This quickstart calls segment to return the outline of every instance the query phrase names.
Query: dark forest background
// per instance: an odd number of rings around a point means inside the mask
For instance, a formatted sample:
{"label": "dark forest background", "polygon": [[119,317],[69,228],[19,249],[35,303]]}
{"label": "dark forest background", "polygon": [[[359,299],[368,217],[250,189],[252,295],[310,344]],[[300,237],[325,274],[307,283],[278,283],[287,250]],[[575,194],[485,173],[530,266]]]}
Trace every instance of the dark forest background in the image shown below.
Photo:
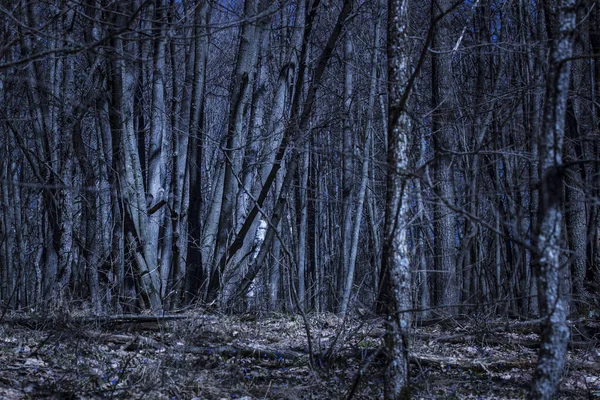
{"label": "dark forest background", "polygon": [[[388,102],[385,1],[269,1],[83,0],[37,1],[1,1],[0,12],[0,298],[3,308],[13,310],[54,310],[73,306],[96,314],[179,309],[199,303],[230,310],[335,311],[372,308],[380,294],[388,151]],[[418,318],[478,312],[525,316],[538,315],[534,234],[540,206],[540,145],[551,44],[560,31],[554,2],[485,0],[456,3],[432,0],[410,2],[406,52],[413,89],[403,111],[411,118],[407,135],[408,166],[404,182],[409,214],[405,228],[409,254],[412,305]],[[600,280],[600,102],[600,1],[578,1],[563,138],[560,144],[562,158],[550,180],[563,213],[559,228],[560,291],[572,314],[598,312]]]}

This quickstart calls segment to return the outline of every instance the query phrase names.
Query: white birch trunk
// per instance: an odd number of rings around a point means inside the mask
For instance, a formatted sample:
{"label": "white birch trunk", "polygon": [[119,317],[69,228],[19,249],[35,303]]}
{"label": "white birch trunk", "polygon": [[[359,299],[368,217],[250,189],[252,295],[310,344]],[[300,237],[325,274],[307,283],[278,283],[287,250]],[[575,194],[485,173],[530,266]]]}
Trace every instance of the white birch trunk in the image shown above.
{"label": "white birch trunk", "polygon": [[[148,166],[146,196],[146,208],[150,209],[165,199],[166,181],[166,155],[164,151],[164,143],[167,137],[168,111],[165,96],[166,44],[167,35],[164,11],[166,5],[163,0],[156,0],[148,10],[148,14],[152,19],[152,28],[149,32],[153,38],[152,67],[150,78],[152,83],[150,117],[150,126],[147,161]],[[151,261],[160,265],[160,288],[161,296],[164,299],[167,283],[164,275],[168,276],[170,265],[161,264],[159,260],[159,236],[165,215],[165,208],[161,208],[148,217],[148,227],[147,240],[149,245],[156,249],[156,260]],[[139,149],[140,153],[146,149]]]}
{"label": "white birch trunk", "polygon": [[410,73],[408,26],[408,0],[389,0],[388,5],[387,67],[388,73],[388,146],[387,188],[382,268],[386,278],[385,284],[387,320],[385,340],[388,355],[384,375],[384,399],[409,399],[409,383],[408,338],[410,327],[410,315],[406,310],[411,309],[411,281],[407,233],[409,217],[408,192],[408,146],[411,129],[411,121],[404,109],[410,89],[407,84]]}

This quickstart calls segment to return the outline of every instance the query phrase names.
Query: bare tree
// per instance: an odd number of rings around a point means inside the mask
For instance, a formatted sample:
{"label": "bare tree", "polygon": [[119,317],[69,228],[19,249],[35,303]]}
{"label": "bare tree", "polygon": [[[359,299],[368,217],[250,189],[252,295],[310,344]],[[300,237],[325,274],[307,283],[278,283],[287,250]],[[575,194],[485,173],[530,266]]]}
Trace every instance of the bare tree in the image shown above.
{"label": "bare tree", "polygon": [[534,399],[551,399],[554,395],[565,360],[569,334],[566,319],[568,307],[564,300],[560,285],[561,251],[561,238],[563,219],[563,212],[561,203],[564,181],[564,168],[562,158],[563,144],[570,76],[570,60],[573,50],[573,36],[576,25],[576,0],[559,0],[558,16],[549,58],[542,126],[539,142],[540,185],[539,190],[539,209],[537,225],[535,232],[535,251],[533,263],[538,280],[538,290],[540,313],[546,321],[542,334],[537,366],[529,398]]}
{"label": "bare tree", "polygon": [[406,103],[411,89],[409,83],[410,71],[408,30],[409,0],[389,0],[388,4],[387,41],[388,98],[388,131],[387,182],[382,271],[384,275],[387,319],[387,327],[385,339],[387,354],[384,395],[385,399],[409,399],[409,363],[408,356],[409,340],[411,297],[411,278],[407,235],[409,216],[408,193],[408,147],[411,128],[411,121],[405,109]]}
{"label": "bare tree", "polygon": [[[455,92],[452,89],[452,58],[451,27],[450,18],[446,18],[433,25],[435,31],[433,35],[432,52],[431,82],[432,96],[432,134],[436,163],[434,167],[435,181],[435,191],[440,200],[434,204],[435,253],[434,258],[436,273],[436,305],[456,305],[459,301],[458,275],[456,269],[456,217],[450,206],[454,203],[455,192],[453,179],[454,163],[453,154],[457,137],[456,126],[452,117]],[[451,5],[451,1],[441,1],[431,0],[431,14],[432,21],[439,15],[445,14]],[[456,313],[457,309],[447,308],[448,313]]]}

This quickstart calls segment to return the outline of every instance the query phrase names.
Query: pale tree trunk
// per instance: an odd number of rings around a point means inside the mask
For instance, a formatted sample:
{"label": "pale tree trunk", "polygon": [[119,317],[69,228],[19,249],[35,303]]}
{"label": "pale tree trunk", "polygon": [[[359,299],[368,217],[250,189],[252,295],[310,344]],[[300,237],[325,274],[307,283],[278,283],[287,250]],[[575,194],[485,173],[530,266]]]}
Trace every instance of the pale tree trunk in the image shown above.
{"label": "pale tree trunk", "polygon": [[[295,24],[292,28],[292,44],[285,57],[288,61],[280,70],[274,97],[270,109],[270,115],[267,132],[269,136],[264,156],[265,160],[260,175],[260,186],[254,194],[257,199],[266,183],[267,178],[276,160],[272,155],[277,153],[277,143],[281,142],[283,133],[285,129],[285,124],[289,117],[288,106],[291,102],[292,96],[292,82],[296,79],[299,69],[295,67],[303,44],[302,40],[305,27],[305,5],[301,2],[296,6],[294,18]],[[271,251],[271,260],[269,274],[269,309],[276,310],[278,301],[281,276],[280,260],[281,244],[277,240],[273,245]],[[276,180],[274,193],[279,193],[283,178],[279,175]],[[262,218],[261,222],[266,224],[266,220]],[[302,274],[298,271],[299,279]],[[302,260],[298,260],[299,266]]]}
{"label": "pale tree trunk", "polygon": [[[125,209],[125,237],[130,249],[133,253],[137,268],[136,275],[144,300],[153,312],[159,312],[162,308],[162,300],[160,296],[160,277],[157,265],[157,250],[156,246],[148,242],[149,221],[146,206],[142,172],[139,157],[136,137],[133,126],[134,110],[133,104],[135,83],[136,79],[133,73],[133,67],[125,61],[127,50],[131,51],[131,44],[125,45],[122,39],[115,37],[111,40],[115,53],[115,58],[111,65],[111,93],[110,124],[112,136],[113,158],[116,157],[120,164],[119,166],[121,193],[126,200]],[[123,20],[122,15],[119,20]]]}
{"label": "pale tree trunk", "polygon": [[[237,233],[243,226],[255,198],[252,193],[257,191],[253,186],[255,181],[257,189],[262,186],[260,171],[256,166],[260,165],[258,160],[265,157],[270,158],[276,147],[269,151],[277,142],[273,137],[265,138],[266,128],[266,112],[265,108],[268,77],[268,55],[266,51],[268,48],[270,32],[265,25],[259,25],[256,34],[258,38],[256,69],[252,97],[250,119],[248,130],[245,140],[246,144],[241,176],[234,177],[240,187],[237,194],[235,214],[236,218],[234,228]],[[246,266],[251,260],[250,254],[254,253],[253,248],[260,246],[261,240],[256,236],[261,220],[255,219],[249,230],[241,247],[236,253],[231,255],[229,266],[230,277],[224,290],[226,296],[231,293],[246,271]],[[263,165],[263,169],[269,165],[268,161]],[[254,297],[254,291],[248,297]],[[264,145],[266,139],[269,143]],[[262,149],[263,154],[259,157]]]}
{"label": "pale tree trunk", "polygon": [[353,108],[353,67],[352,63],[353,55],[353,45],[351,35],[347,34],[344,43],[344,59],[343,122],[342,167],[342,213],[343,217],[342,226],[342,244],[340,258],[340,266],[338,274],[338,292],[341,299],[339,309],[340,313],[344,314],[348,305],[348,300],[346,300],[346,295],[349,299],[353,276],[350,278],[350,257],[352,241],[354,201],[354,134],[352,116]]}
{"label": "pale tree trunk", "polygon": [[210,196],[210,205],[207,214],[206,220],[203,227],[200,244],[201,259],[204,266],[203,270],[206,275],[206,282],[202,282],[205,286],[204,291],[205,298],[208,293],[208,281],[214,270],[215,261],[214,258],[214,251],[219,224],[220,211],[222,206],[224,185],[224,164],[222,160],[218,160],[213,177],[214,181],[212,187],[212,192]]}
{"label": "pale tree trunk", "polygon": [[[277,310],[278,306],[282,273],[281,252],[281,248],[282,244],[278,241],[275,241],[272,246],[270,255],[271,261],[269,276],[269,309],[273,311]],[[260,245],[254,255],[254,260],[258,255],[266,237],[266,233],[268,230],[268,225],[266,220],[261,220],[261,226],[265,231],[261,233],[262,237]],[[281,185],[283,184],[283,179],[282,175],[279,175],[276,180],[274,193],[279,193],[281,189]]]}
{"label": "pale tree trunk", "polygon": [[[314,306],[316,312],[321,312],[324,308],[324,281],[326,258],[325,246],[322,245],[324,241],[323,234],[325,207],[324,202],[320,201],[316,201],[315,208],[315,224],[313,233],[314,237],[314,254],[315,264],[314,279],[315,283]],[[315,169],[314,176],[315,181],[314,188],[314,193],[323,193],[323,179],[322,174],[318,174],[322,164],[321,158],[316,153],[313,158],[315,159],[313,168]]]}
{"label": "pale tree trunk", "polygon": [[[375,253],[376,258],[374,259],[376,272],[373,287],[374,287],[375,299],[376,303],[383,292],[381,284],[382,268],[382,243],[383,239],[381,231],[382,231],[381,222],[384,218],[381,218],[381,211],[376,198],[373,194],[371,189],[367,194],[369,223],[374,243]],[[387,115],[387,100],[382,96],[378,96],[381,115],[385,117],[381,118],[382,131],[386,133],[383,135],[384,143],[384,148],[388,148],[387,144],[388,120],[385,116]],[[377,186],[376,166],[372,167],[370,177],[370,185],[372,189]],[[371,149],[371,153],[375,155],[375,140],[372,140]],[[387,90],[387,82],[382,82],[380,90]]]}
{"label": "pale tree trunk", "polygon": [[[247,120],[251,95],[258,56],[258,48],[260,32],[256,24],[246,23],[242,27],[235,68],[233,73],[229,106],[227,141],[223,150],[225,159],[225,168],[223,180],[223,188],[218,226],[214,251],[213,263],[218,261],[218,264],[213,264],[206,299],[207,303],[213,301],[222,288],[225,269],[227,265],[225,261],[229,258],[228,247],[235,230],[235,203],[239,186],[237,180],[240,176],[243,154],[240,149],[243,142],[244,124]],[[266,8],[266,0],[245,0],[244,7],[244,16],[253,17]],[[261,24],[265,23],[263,18]]]}
{"label": "pale tree trunk", "polygon": [[[262,206],[273,184],[278,178],[278,171],[283,167],[283,159],[290,141],[304,129],[297,128],[296,124],[306,127],[314,101],[314,96],[317,85],[312,85],[313,94],[307,97],[311,100],[306,100],[304,109],[301,116],[299,107],[305,73],[306,64],[301,62],[296,77],[295,87],[291,104],[291,120],[295,123],[290,123],[286,126],[281,135],[281,140],[276,150],[272,161],[266,164],[263,170],[264,181],[259,193],[255,197],[254,204],[237,233],[235,239],[217,265],[225,266],[243,245],[245,238],[251,230],[255,219],[259,212],[263,213]],[[272,244],[275,233],[272,228],[278,225],[273,223],[266,236],[265,240],[260,247],[261,251],[256,255],[243,280],[239,283],[236,297],[246,293],[252,281],[261,268]],[[320,2],[315,0],[311,8],[307,22],[302,30],[302,36],[294,36],[301,45],[301,55],[296,59],[303,60],[307,56],[308,41],[318,6]],[[278,133],[280,128],[284,128],[283,119],[275,119],[279,115],[283,116],[285,112],[284,103],[274,103],[272,115],[272,131]],[[316,81],[320,81],[326,64],[333,48],[330,40],[318,61],[317,76]],[[286,95],[284,83],[291,73],[290,68],[284,67],[280,74],[280,80],[277,93],[276,100],[284,99]],[[292,166],[288,170],[294,171],[297,166],[297,160],[292,156]],[[334,30],[336,39],[342,29],[339,23]],[[278,222],[282,215],[283,208],[280,212],[272,212]],[[298,7],[298,13],[302,13],[302,8]],[[281,184],[285,186],[286,178]],[[291,175],[287,184],[291,183]],[[295,122],[299,118],[300,122]],[[311,94],[310,88],[308,93]]]}
{"label": "pale tree trunk", "polygon": [[566,319],[567,307],[560,291],[559,272],[560,268],[561,238],[563,219],[561,203],[564,175],[562,163],[562,150],[570,74],[570,63],[568,59],[572,56],[573,42],[573,35],[576,25],[576,0],[561,0],[559,4],[557,27],[550,52],[542,127],[539,142],[540,183],[538,220],[534,238],[536,250],[533,263],[537,273],[539,303],[541,316],[547,320],[542,333],[537,365],[529,399],[551,399],[555,394],[565,360],[569,334]]}
{"label": "pale tree trunk", "polygon": [[[379,278],[381,274],[381,232],[379,220],[378,208],[375,199],[370,190],[366,194],[366,205],[369,228],[373,244],[373,251],[374,253],[371,258],[374,266],[374,270],[372,282],[373,283],[374,301],[376,301],[378,294],[381,292]],[[369,179],[370,185],[368,186],[372,189],[375,185],[375,168],[372,166],[370,173]],[[371,147],[371,154],[374,154],[374,141],[372,136],[370,145]]]}
{"label": "pale tree trunk", "polygon": [[387,355],[384,377],[384,399],[409,399],[409,362],[408,357],[410,321],[410,313],[405,310],[411,309],[411,280],[407,234],[409,215],[408,192],[408,147],[411,122],[405,108],[410,88],[407,83],[410,73],[408,23],[408,0],[388,0],[388,24],[387,53],[388,87],[388,131],[387,186],[383,250],[382,261],[383,282],[386,301],[385,307],[387,315],[385,340]]}
{"label": "pale tree trunk", "polygon": [[277,310],[279,299],[281,276],[281,266],[280,259],[281,249],[281,245],[278,240],[272,245],[271,257],[270,255],[271,260],[269,274],[269,310],[273,311]]}
{"label": "pale tree trunk", "polygon": [[[273,184],[279,182],[278,171],[283,167],[286,150],[290,142],[297,134],[296,123],[284,125],[284,118],[286,114],[285,99],[287,95],[287,82],[292,79],[292,61],[288,67],[284,66],[280,73],[278,87],[271,114],[270,131],[279,136],[281,131],[281,139],[277,147],[270,147],[275,154],[271,161],[265,164],[262,173],[262,185],[258,193],[254,193],[253,205],[242,225],[237,232],[234,240],[220,260],[215,260],[215,264],[224,268],[242,247],[246,238],[255,224],[255,219],[260,211],[264,218],[262,207]],[[291,57],[292,60],[302,59],[306,57],[309,37],[320,0],[316,0],[312,6],[309,16],[308,23],[299,25],[301,34],[294,36],[296,44],[301,44],[300,58]],[[266,250],[255,255],[253,262],[243,281],[236,286],[249,289],[250,284],[260,269],[271,245],[273,232],[269,229],[266,241],[268,245],[263,244],[259,247]],[[291,104],[291,118],[294,122],[298,118],[301,89],[304,82],[305,63],[300,63],[296,78],[295,87]],[[216,287],[211,293],[207,293],[207,299],[216,297]],[[299,118],[304,124],[308,123],[308,114]],[[297,7],[297,16],[303,14],[303,7]],[[320,70],[322,74],[326,63],[321,56],[322,67]],[[328,48],[324,52],[329,58],[332,49]],[[310,104],[309,111],[312,107],[312,100],[305,104]],[[211,280],[215,272],[211,272]],[[220,182],[222,192],[223,183]],[[252,279],[245,279],[252,275]],[[238,290],[238,295],[243,291]],[[277,189],[276,194],[281,190]],[[314,90],[317,86],[313,85]]]}
{"label": "pale tree trunk", "polygon": [[344,282],[344,288],[340,312],[342,315],[347,312],[354,282],[354,276],[356,265],[361,227],[365,196],[369,178],[370,136],[371,126],[367,126],[365,134],[365,141],[363,145],[363,159],[361,173],[361,182],[356,203],[356,210],[355,219],[353,223],[352,230],[350,250],[348,257],[348,264]]}
{"label": "pale tree trunk", "polygon": [[[165,0],[155,0],[147,11],[152,20],[150,34],[153,39],[152,58],[152,68],[150,79],[152,83],[150,117],[150,130],[148,140],[148,151],[147,162],[148,166],[146,196],[146,206],[149,210],[166,199],[166,156],[164,150],[164,143],[167,137],[167,117],[168,113],[165,95],[166,43],[167,35],[165,20]],[[148,215],[148,231],[147,236],[148,244],[156,249],[156,260],[152,260],[152,263],[159,263],[159,236],[162,224],[165,217],[165,208],[161,208]],[[170,264],[160,263],[160,294],[164,299]],[[138,154],[142,155],[145,149],[138,146]]]}
{"label": "pale tree trunk", "polygon": [[[566,199],[565,219],[569,243],[569,248],[572,252],[569,256],[572,291],[571,310],[583,315],[589,309],[588,305],[593,299],[585,284],[593,281],[593,261],[595,229],[594,223],[597,202],[588,200],[597,197],[594,188],[598,179],[594,172],[598,169],[597,163],[586,162],[575,166],[568,176],[566,184],[568,196],[572,196],[572,202]],[[584,100],[585,96],[595,97],[593,60],[581,59],[574,61],[572,68],[572,91],[583,94],[583,96],[576,95],[568,101],[566,118],[568,142],[564,149],[569,158],[567,162],[578,160],[594,160],[594,145],[597,141],[588,140],[590,134],[597,135],[595,124],[594,103]],[[597,29],[596,16],[584,7],[579,7],[577,16],[582,22],[579,29],[588,31],[588,35],[581,35],[581,40],[575,41],[573,52],[577,54],[595,54],[589,33]],[[596,11],[597,4],[589,4]]]}
{"label": "pale tree trunk", "polygon": [[[238,194],[238,213],[235,239],[226,252],[227,259],[222,257],[219,265],[232,263],[233,279],[229,283],[228,288],[237,287],[240,277],[247,271],[240,262],[248,259],[251,263],[258,253],[252,250],[253,246],[259,248],[262,241],[256,239],[258,225],[265,223],[266,214],[261,210],[262,219],[257,219],[258,211],[262,205],[266,194],[265,187],[271,187],[270,173],[277,158],[278,144],[282,139],[289,113],[290,87],[295,75],[297,59],[296,50],[300,50],[304,25],[304,8],[301,3],[295,10],[295,25],[292,29],[291,47],[284,51],[283,59],[288,60],[281,69],[276,86],[275,94],[267,110],[265,103],[266,82],[268,69],[266,53],[261,59],[256,81],[258,82],[253,96],[251,125],[247,140],[250,144],[244,163],[245,174],[239,182],[244,184]],[[271,276],[274,280],[269,293],[276,296],[279,279],[277,275],[279,268],[271,268]],[[268,42],[269,32],[260,25],[261,41],[261,48]],[[247,167],[259,161],[262,167],[258,169],[258,176],[254,180],[255,170]],[[249,190],[252,181],[256,182],[256,186],[253,190]],[[275,245],[272,252],[276,253],[280,250]],[[253,257],[249,259],[247,255],[252,253]],[[277,178],[278,186],[282,178]],[[258,136],[261,132],[265,137]],[[271,304],[276,303],[276,297]],[[273,257],[278,260],[278,255]]]}
{"label": "pale tree trunk", "polygon": [[[420,179],[416,179],[414,183],[416,196],[417,208],[417,216],[418,224],[416,236],[416,248],[418,271],[417,279],[418,285],[419,306],[422,310],[419,314],[424,319],[430,316],[430,301],[429,278],[427,258],[427,231],[429,226],[429,222],[427,216],[427,210],[424,203],[423,196],[423,190]],[[418,166],[424,166],[426,162],[426,143],[425,138],[421,138],[419,142],[420,157]]]}

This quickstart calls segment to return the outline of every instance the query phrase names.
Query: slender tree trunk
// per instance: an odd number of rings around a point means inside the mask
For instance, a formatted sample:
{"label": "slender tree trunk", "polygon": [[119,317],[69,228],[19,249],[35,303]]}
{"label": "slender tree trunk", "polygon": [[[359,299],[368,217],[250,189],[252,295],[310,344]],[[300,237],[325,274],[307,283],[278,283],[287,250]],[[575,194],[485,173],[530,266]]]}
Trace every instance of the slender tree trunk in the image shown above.
{"label": "slender tree trunk", "polygon": [[409,399],[409,364],[408,357],[410,321],[411,317],[408,311],[411,307],[411,280],[407,234],[409,218],[408,189],[408,147],[411,121],[404,108],[410,89],[407,84],[410,73],[408,23],[409,0],[388,0],[388,27],[387,50],[388,82],[388,130],[387,187],[382,270],[385,275],[385,284],[387,323],[385,342],[388,355],[384,375],[384,399]]}
{"label": "slender tree trunk", "polygon": [[300,184],[299,191],[299,199],[298,199],[300,219],[298,229],[298,254],[297,258],[298,280],[297,291],[299,306],[304,310],[306,306],[306,280],[307,258],[308,247],[307,245],[308,213],[308,195],[307,191],[310,159],[309,150],[309,143],[307,142],[304,147],[304,151],[302,155],[302,162],[298,170],[298,179]]}
{"label": "slender tree trunk", "polygon": [[566,323],[567,306],[560,291],[559,271],[560,267],[560,250],[563,213],[561,205],[564,176],[562,161],[562,152],[570,74],[570,59],[573,48],[573,35],[576,25],[576,0],[561,0],[559,5],[558,22],[550,54],[542,127],[539,143],[540,176],[538,225],[535,230],[535,241],[536,251],[533,262],[538,278],[539,303],[541,316],[546,319],[542,334],[537,366],[529,398],[534,399],[551,399],[556,391],[564,363],[569,336],[569,330]]}
{"label": "slender tree trunk", "polygon": [[[148,155],[147,159],[148,167],[146,194],[146,206],[149,210],[166,199],[166,156],[164,148],[167,136],[168,112],[165,96],[166,45],[167,37],[165,9],[167,5],[165,0],[155,0],[148,11],[152,19],[152,28],[150,32],[153,41],[151,78],[152,84],[150,118],[150,128],[148,144]],[[165,215],[163,207],[148,215],[148,243],[157,250],[157,259],[152,261],[160,266],[160,295],[164,298],[167,287],[167,280],[170,264],[159,263],[159,236]],[[143,154],[147,150],[138,148],[138,155]]]}
{"label": "slender tree trunk", "polygon": [[[435,50],[432,57],[432,105],[434,109],[432,116],[432,129],[434,150],[437,161],[434,167],[435,181],[435,191],[439,200],[434,204],[435,267],[437,275],[436,284],[436,305],[451,306],[457,305],[459,301],[458,286],[458,279],[456,269],[456,243],[455,217],[454,213],[448,205],[454,203],[453,162],[453,153],[455,137],[452,125],[452,119],[451,96],[453,96],[450,85],[452,66],[450,60],[451,54],[447,54],[442,50],[447,50],[450,46],[448,42],[449,26],[447,22],[440,26],[436,26],[432,46]],[[448,7],[448,1],[439,2],[432,0],[432,19],[439,11],[444,12],[447,10],[436,10],[439,4]],[[449,307],[446,312],[452,314],[457,312],[457,308]]]}
{"label": "slender tree trunk", "polygon": [[338,292],[341,299],[339,309],[340,313],[344,314],[348,305],[346,297],[349,298],[353,277],[350,276],[350,258],[352,241],[354,201],[354,151],[354,133],[352,117],[353,109],[353,67],[352,63],[354,50],[351,36],[347,35],[344,42],[344,83],[343,98],[344,102],[343,109],[343,132],[344,134],[342,148],[342,233],[342,244],[340,258],[340,266],[338,274]]}
{"label": "slender tree trunk", "polygon": [[[238,180],[240,176],[243,155],[240,150],[243,139],[244,122],[247,118],[258,57],[258,47],[260,34],[259,30],[255,24],[246,23],[242,27],[235,68],[232,79],[231,95],[229,109],[227,138],[224,150],[225,161],[225,168],[223,180],[223,190],[220,214],[213,259],[216,263],[211,273],[206,299],[209,303],[214,300],[221,289],[223,276],[227,263],[223,262],[232,256],[228,251],[230,239],[234,234],[235,201],[238,191]],[[265,0],[245,0],[244,13],[247,17],[255,16],[266,8]],[[260,19],[264,25],[266,20]]]}
{"label": "slender tree trunk", "polygon": [[[347,263],[344,269],[345,273],[344,288],[340,309],[340,314],[345,314],[347,311],[354,281],[354,277],[362,217],[367,188],[369,181],[369,172],[370,168],[369,160],[372,137],[375,102],[377,86],[378,51],[380,44],[380,22],[382,14],[381,10],[377,10],[376,21],[374,29],[374,42],[371,59],[371,72],[367,110],[367,118],[364,136],[363,151],[363,158],[361,174],[361,182],[358,195],[356,207],[355,218],[353,222],[351,240],[349,249],[347,257],[344,261]],[[351,86],[346,91],[346,99],[352,101],[351,97],[352,75],[347,72],[345,76],[346,81],[345,84]],[[346,39],[350,44],[346,43],[345,52],[345,57],[348,64],[352,55],[352,51],[350,39]],[[351,124],[350,115],[351,105],[346,104],[348,115],[347,120],[347,124]],[[349,126],[347,131],[345,128],[345,135],[352,131]],[[344,240],[348,240],[345,233],[346,227],[344,227]],[[350,149],[345,149],[344,156],[346,156]],[[344,206],[347,206],[346,201],[343,202]],[[350,217],[345,214],[345,218]],[[350,69],[349,64],[346,68]]]}
{"label": "slender tree trunk", "polygon": [[[16,265],[15,256],[19,254],[16,243],[16,234],[17,230],[15,213],[20,211],[8,206],[11,202],[10,187],[12,179],[8,179],[13,176],[11,164],[15,163],[10,159],[9,152],[2,149],[1,153],[3,158],[0,175],[7,178],[0,183],[0,191],[2,194],[2,203],[6,206],[1,207],[0,220],[0,238],[2,238],[2,243],[0,247],[0,277],[1,281],[0,286],[0,300],[7,308],[11,308],[15,304],[12,298],[13,287],[18,284],[14,278],[14,270]],[[8,144],[5,149],[8,150]]]}
{"label": "slender tree trunk", "polygon": [[[273,138],[267,142],[267,150],[264,155],[267,160],[264,164],[260,176],[262,177],[259,190],[253,196],[258,199],[263,188],[266,184],[269,174],[277,159],[271,155],[278,153],[277,143],[281,143],[286,129],[285,124],[289,119],[289,114],[288,110],[293,98],[293,89],[292,82],[298,78],[299,70],[296,66],[298,62],[298,54],[302,52],[303,42],[306,27],[305,22],[305,7],[301,1],[296,7],[294,18],[295,23],[292,27],[292,45],[288,53],[284,57],[288,62],[281,67],[278,78],[275,93],[270,109],[270,115],[268,132]],[[280,258],[281,244],[277,241],[272,245],[269,275],[269,299],[270,309],[273,310],[277,308],[281,278]],[[280,174],[276,180],[274,193],[279,193],[283,179]],[[266,219],[261,219],[260,224],[264,224],[267,229]],[[261,218],[267,218],[264,214]]]}
{"label": "slender tree trunk", "polygon": [[148,243],[147,239],[149,224],[144,193],[143,180],[136,139],[133,129],[133,92],[135,85],[135,77],[125,60],[125,51],[130,48],[124,44],[122,39],[116,37],[111,40],[115,53],[115,58],[111,66],[111,89],[110,128],[112,135],[113,158],[119,162],[118,171],[122,174],[120,182],[121,193],[127,201],[125,212],[126,229],[125,237],[130,248],[133,253],[137,268],[136,275],[144,300],[152,311],[157,312],[162,309],[162,301],[160,295],[160,278],[157,266],[157,248]]}
{"label": "slender tree trunk", "polygon": [[[429,309],[431,302],[429,286],[429,278],[427,258],[427,232],[429,224],[427,216],[427,212],[423,198],[423,189],[420,180],[416,179],[415,185],[418,225],[416,231],[416,244],[417,264],[419,269],[417,279],[419,283],[418,289],[419,291],[419,305],[422,310],[420,316],[424,319],[428,317],[430,313]],[[426,143],[425,138],[420,138],[419,148],[420,152],[419,162],[419,166],[425,165],[426,159]]]}
{"label": "slender tree trunk", "polygon": [[[570,253],[567,258],[570,265],[571,285],[570,289],[572,297],[569,305],[573,306],[573,311],[583,310],[586,299],[586,291],[584,287],[586,272],[586,246],[588,242],[587,237],[587,214],[584,188],[585,174],[582,166],[576,165],[566,177],[565,200],[565,225]],[[566,119],[566,131],[570,142],[564,145],[564,149],[569,160],[576,160],[584,158],[578,122],[575,112],[573,103],[570,99],[567,104]]]}

